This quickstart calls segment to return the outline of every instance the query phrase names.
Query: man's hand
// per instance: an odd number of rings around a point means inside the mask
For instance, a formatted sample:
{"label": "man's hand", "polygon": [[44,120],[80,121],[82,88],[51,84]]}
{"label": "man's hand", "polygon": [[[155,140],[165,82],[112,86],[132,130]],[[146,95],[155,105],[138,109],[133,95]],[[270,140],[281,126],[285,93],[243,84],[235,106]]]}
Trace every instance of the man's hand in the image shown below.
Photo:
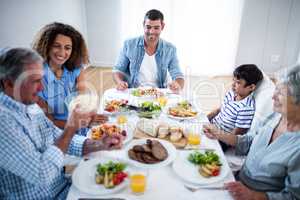
{"label": "man's hand", "polygon": [[180,83],[176,83],[178,82],[174,80],[173,82],[172,80],[172,82],[168,84],[169,89],[173,92],[178,94],[180,92],[181,88],[182,87],[178,84]]}
{"label": "man's hand", "polygon": [[124,138],[121,134],[109,135],[106,134],[102,136],[102,138],[98,140],[86,139],[84,143],[83,151],[83,155],[89,154],[89,153],[98,151],[103,150],[107,150],[120,149],[122,146],[123,140]]}
{"label": "man's hand", "polygon": [[221,130],[216,127],[216,126],[212,124],[207,124],[209,125],[203,125],[203,131],[208,138],[213,139],[218,139],[218,137],[217,137],[219,133],[220,135],[221,131]]}
{"label": "man's hand", "polygon": [[102,124],[108,121],[108,116],[106,115],[100,114],[96,114],[93,116],[92,117],[91,121],[90,126],[93,125],[97,125]]}
{"label": "man's hand", "polygon": [[124,81],[119,81],[117,84],[117,90],[119,90],[123,91],[127,89],[128,87],[128,83]]}
{"label": "man's hand", "polygon": [[88,112],[84,112],[80,110],[80,105],[76,105],[75,110],[74,108],[71,114],[66,123],[66,126],[64,127],[72,128],[70,129],[76,130],[80,128],[88,127],[92,119],[96,114],[96,112],[94,111]]}
{"label": "man's hand", "polygon": [[240,182],[229,182],[224,185],[225,187],[235,200],[257,200],[255,199],[267,200],[265,193],[259,192],[258,192],[251,190]]}
{"label": "man's hand", "polygon": [[100,142],[101,140],[102,146],[99,150],[108,150],[119,149],[123,146],[122,145],[124,138],[122,135],[118,134],[113,134],[115,135],[105,135],[101,138]]}

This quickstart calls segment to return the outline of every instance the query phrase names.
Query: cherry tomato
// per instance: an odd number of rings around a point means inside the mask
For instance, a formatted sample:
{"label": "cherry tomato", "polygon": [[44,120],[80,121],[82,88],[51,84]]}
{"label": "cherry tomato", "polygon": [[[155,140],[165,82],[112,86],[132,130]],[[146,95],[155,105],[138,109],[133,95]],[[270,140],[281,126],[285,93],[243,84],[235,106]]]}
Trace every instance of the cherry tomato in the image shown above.
{"label": "cherry tomato", "polygon": [[213,170],[212,172],[212,176],[218,176],[220,172],[220,170]]}

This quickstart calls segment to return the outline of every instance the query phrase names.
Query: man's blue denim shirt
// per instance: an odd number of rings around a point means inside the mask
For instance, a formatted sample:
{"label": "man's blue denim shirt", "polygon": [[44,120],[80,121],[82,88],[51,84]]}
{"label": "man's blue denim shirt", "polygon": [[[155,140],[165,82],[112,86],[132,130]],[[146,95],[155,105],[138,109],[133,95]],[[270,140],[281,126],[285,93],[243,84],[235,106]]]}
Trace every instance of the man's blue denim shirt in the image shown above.
{"label": "man's blue denim shirt", "polygon": [[[127,81],[130,88],[133,87],[138,87],[140,84],[138,79],[139,77],[139,70],[145,54],[144,43],[144,37],[140,36],[132,39],[126,40],[118,58],[117,62],[113,69],[114,72],[120,72],[125,75]],[[167,73],[169,70],[172,80],[179,78],[183,78],[183,74],[180,69],[176,52],[175,46],[165,40],[159,39],[158,47],[155,54],[155,58],[158,70],[157,71],[157,78],[158,76],[157,84],[159,88],[167,88]]]}

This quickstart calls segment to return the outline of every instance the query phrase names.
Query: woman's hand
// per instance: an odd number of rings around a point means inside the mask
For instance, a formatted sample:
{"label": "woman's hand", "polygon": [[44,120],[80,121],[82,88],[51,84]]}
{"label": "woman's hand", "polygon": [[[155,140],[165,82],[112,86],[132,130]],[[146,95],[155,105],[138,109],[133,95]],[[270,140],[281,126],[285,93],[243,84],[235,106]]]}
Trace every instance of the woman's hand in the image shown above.
{"label": "woman's hand", "polygon": [[267,197],[265,193],[255,191],[250,189],[240,182],[229,182],[224,185],[226,190],[231,194],[234,199],[235,200],[267,200]]}

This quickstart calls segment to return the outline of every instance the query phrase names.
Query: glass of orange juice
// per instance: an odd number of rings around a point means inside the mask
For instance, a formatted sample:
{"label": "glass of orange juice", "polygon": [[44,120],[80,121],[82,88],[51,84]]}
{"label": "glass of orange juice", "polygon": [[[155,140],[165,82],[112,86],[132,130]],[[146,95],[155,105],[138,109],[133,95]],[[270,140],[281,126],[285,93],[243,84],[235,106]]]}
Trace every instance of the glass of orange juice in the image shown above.
{"label": "glass of orange juice", "polygon": [[200,134],[198,133],[190,132],[188,135],[188,144],[193,146],[200,145]]}
{"label": "glass of orange juice", "polygon": [[117,118],[117,123],[120,125],[126,124],[128,120],[127,121],[127,116],[125,115],[119,115]]}
{"label": "glass of orange juice", "polygon": [[161,96],[156,99],[159,104],[159,105],[163,107],[164,106],[166,106],[168,99],[166,97],[162,96]]}
{"label": "glass of orange juice", "polygon": [[130,188],[132,192],[132,193],[137,194],[142,194],[144,193],[146,189],[147,177],[147,172],[145,171],[135,171],[130,174]]}

